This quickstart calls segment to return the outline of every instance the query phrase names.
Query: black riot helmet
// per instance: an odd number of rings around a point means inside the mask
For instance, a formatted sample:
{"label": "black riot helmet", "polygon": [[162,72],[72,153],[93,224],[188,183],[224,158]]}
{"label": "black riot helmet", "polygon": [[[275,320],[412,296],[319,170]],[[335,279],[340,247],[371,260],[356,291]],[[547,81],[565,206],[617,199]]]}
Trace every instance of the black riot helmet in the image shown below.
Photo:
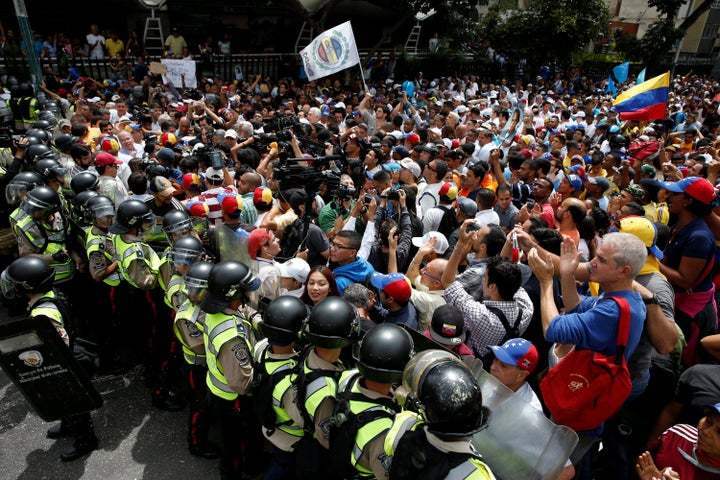
{"label": "black riot helmet", "polygon": [[436,352],[431,349],[418,354],[407,364],[403,377],[403,384],[411,393],[409,397],[413,399],[416,408],[427,423],[429,431],[442,437],[455,438],[468,437],[481,430],[486,426],[489,410],[482,406],[482,394],[480,386],[467,366],[448,352]]}
{"label": "black riot helmet", "polygon": [[19,173],[15,176],[12,179],[6,188],[5,193],[6,200],[10,206],[18,205],[25,193],[36,187],[44,184],[41,176],[35,172],[29,171]]}
{"label": "black riot helmet", "polygon": [[208,280],[214,264],[204,261],[198,261],[190,267],[184,278],[186,288],[188,293],[188,297],[192,303],[199,303],[196,301],[201,299],[204,292],[206,292],[208,287]]}
{"label": "black riot helmet", "polygon": [[246,299],[246,292],[255,291],[260,287],[260,283],[259,279],[255,277],[247,266],[240,262],[232,260],[220,262],[213,267],[208,278],[208,294],[202,305],[202,309],[207,313],[212,314],[220,312],[232,302]]}
{"label": "black riot helmet", "polygon": [[43,179],[46,182],[53,180],[60,181],[67,173],[67,169],[62,166],[57,160],[50,158],[43,158],[38,160],[35,166],[35,172],[39,174]]}
{"label": "black riot helmet", "polygon": [[296,297],[288,295],[284,295],[273,300],[268,306],[259,325],[261,330],[267,338],[273,341],[282,343],[286,345],[298,340],[299,334],[305,321],[308,317],[308,309],[304,302]]}
{"label": "black riot helmet", "polygon": [[26,131],[25,136],[29,138],[32,137],[39,139],[43,144],[49,144],[52,139],[52,136],[47,130],[39,128],[32,128]]}
{"label": "black riot helmet", "polygon": [[78,141],[80,138],[74,135],[64,133],[57,136],[54,140],[54,144],[57,149],[62,152],[68,151],[72,145]]}
{"label": "black riot helmet", "polygon": [[71,179],[70,184],[72,190],[76,195],[83,191],[90,190],[96,190],[99,184],[99,177],[88,170],[77,174]]}
{"label": "black riot helmet", "polygon": [[49,121],[45,119],[40,119],[35,121],[34,128],[49,131],[53,129],[53,124]]}
{"label": "black riot helmet", "polygon": [[360,343],[359,352],[356,358],[356,365],[361,375],[366,379],[386,384],[400,383],[402,379],[404,368],[414,354],[414,346],[412,338],[408,332],[398,325],[388,323],[376,326],[367,332]]}
{"label": "black riot helmet", "polygon": [[315,306],[308,320],[304,334],[312,345],[327,348],[341,348],[353,342],[358,337],[359,325],[358,314],[352,304],[339,297],[328,297]]}
{"label": "black riot helmet", "polygon": [[[54,153],[51,148],[43,143],[33,143],[27,147],[27,149],[25,152],[25,157],[28,161],[33,162],[46,157],[54,155]],[[38,138],[36,137],[27,137],[30,138]]]}
{"label": "black riot helmet", "polygon": [[191,216],[186,211],[174,209],[165,214],[162,219],[162,228],[167,237],[170,244],[174,243],[172,238],[181,235],[189,235],[193,228]]}
{"label": "black riot helmet", "polygon": [[187,235],[176,240],[170,251],[170,260],[174,263],[182,263],[190,266],[201,259],[204,252],[202,242],[197,238],[195,236]]}
{"label": "black riot helmet", "polygon": [[61,205],[61,200],[57,191],[47,186],[42,185],[34,188],[26,194],[24,203],[21,208],[27,213],[32,215],[33,214],[42,211],[44,216],[57,211]]}
{"label": "black riot helmet", "polygon": [[0,283],[3,295],[7,298],[14,298],[17,293],[44,293],[51,290],[53,285],[55,272],[53,267],[48,264],[45,260],[35,256],[24,256],[15,260],[4,270],[0,276]]}
{"label": "black riot helmet", "polygon": [[115,217],[115,204],[111,199],[103,195],[93,195],[84,203],[84,210],[85,220],[89,223],[94,223],[97,218]]}
{"label": "black riot helmet", "polygon": [[23,97],[30,97],[34,95],[34,89],[32,84],[28,82],[23,82],[21,83],[20,84],[20,92]]}
{"label": "black riot helmet", "polygon": [[88,204],[92,199],[100,196],[99,193],[93,190],[86,190],[77,194],[73,200],[72,208],[75,220],[79,222],[87,221],[88,224],[92,222],[92,216],[89,212],[88,208]]}
{"label": "black riot helmet", "polygon": [[129,199],[121,203],[116,211],[115,221],[109,230],[113,233],[118,234],[128,233],[132,227],[141,230],[150,226],[155,222],[155,216],[151,211],[149,207],[139,200]]}

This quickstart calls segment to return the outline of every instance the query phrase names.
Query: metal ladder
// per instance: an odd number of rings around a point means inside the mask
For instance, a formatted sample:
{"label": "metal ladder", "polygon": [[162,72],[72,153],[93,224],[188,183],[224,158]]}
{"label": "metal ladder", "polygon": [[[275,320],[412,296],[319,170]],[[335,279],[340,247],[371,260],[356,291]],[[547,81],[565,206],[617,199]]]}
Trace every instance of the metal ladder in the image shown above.
{"label": "metal ladder", "polygon": [[296,41],[295,46],[295,54],[299,54],[301,50],[311,43],[314,37],[314,31],[311,25],[306,22],[304,22],[301,29]]}
{"label": "metal ladder", "polygon": [[155,17],[155,9],[151,9],[151,16],[146,18],[144,33],[143,37],[146,50],[148,54],[162,56],[164,45],[164,38],[160,18]]}
{"label": "metal ladder", "polygon": [[407,39],[405,44],[405,48],[408,53],[418,53],[418,47],[420,38],[421,28],[419,20],[413,27]]}

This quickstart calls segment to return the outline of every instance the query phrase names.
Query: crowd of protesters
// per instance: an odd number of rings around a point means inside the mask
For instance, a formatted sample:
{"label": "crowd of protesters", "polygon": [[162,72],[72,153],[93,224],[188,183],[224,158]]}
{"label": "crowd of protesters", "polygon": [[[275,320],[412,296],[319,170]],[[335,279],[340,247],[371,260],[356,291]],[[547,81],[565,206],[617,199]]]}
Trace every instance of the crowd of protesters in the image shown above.
{"label": "crowd of protesters", "polygon": [[[23,172],[37,172],[40,184],[61,192],[47,231],[56,231],[64,223],[101,228],[78,203],[84,190],[97,190],[119,212],[127,202],[139,201],[158,218],[143,236],[149,251],[173,254],[175,210],[186,216],[207,257],[216,261],[241,260],[260,282],[252,297],[256,304],[290,295],[312,308],[337,295],[353,304],[367,331],[381,324],[400,324],[426,335],[462,356],[479,358],[493,376],[542,410],[544,401],[535,392],[543,374],[564,355],[566,344],[607,353],[617,334],[600,325],[595,301],[619,285],[637,305],[627,357],[634,389],[620,412],[595,431],[580,431],[582,448],[563,471],[560,478],[716,478],[720,468],[720,366],[715,260],[720,231],[715,188],[720,170],[720,84],[713,78],[693,76],[672,78],[665,117],[645,122],[621,119],[603,85],[577,72],[552,78],[546,69],[528,82],[487,79],[480,73],[434,78],[389,78],[381,57],[367,69],[367,79],[344,73],[312,82],[303,77],[222,79],[207,65],[201,66],[198,89],[178,88],[151,74],[139,50],[127,59],[120,54],[111,79],[45,74],[40,92],[10,77],[2,80],[13,132],[26,135],[3,150],[3,269],[18,256],[39,255],[51,264],[70,264],[74,273],[56,279],[56,286],[69,295],[81,332],[102,344],[101,369],[117,372],[124,340],[115,334],[122,325],[134,325],[141,345],[148,338],[155,340],[152,359],[145,359],[155,407],[176,410],[183,407],[160,368],[169,355],[170,329],[165,340],[131,321],[137,312],[107,302],[104,282],[118,258],[100,264],[68,238],[61,255],[43,253],[15,214],[23,186],[30,196],[35,186],[17,183]],[[147,301],[158,307],[166,295],[168,308],[142,310],[154,326],[166,323],[181,306],[159,268],[147,289],[130,281],[124,298],[138,299],[135,290],[160,292]],[[211,458],[221,454],[215,448],[189,435],[190,452]],[[175,30],[166,43],[170,55],[182,57],[186,54]],[[110,324],[102,328],[90,321],[103,309],[117,310]],[[261,457],[244,456],[249,470],[262,471]],[[361,474],[385,478],[372,461]],[[275,461],[288,451],[267,436],[275,448]],[[81,295],[89,287],[98,298],[89,301]],[[89,173],[98,180],[81,189]],[[103,38],[108,53],[114,43]],[[252,434],[245,441],[262,442]]]}

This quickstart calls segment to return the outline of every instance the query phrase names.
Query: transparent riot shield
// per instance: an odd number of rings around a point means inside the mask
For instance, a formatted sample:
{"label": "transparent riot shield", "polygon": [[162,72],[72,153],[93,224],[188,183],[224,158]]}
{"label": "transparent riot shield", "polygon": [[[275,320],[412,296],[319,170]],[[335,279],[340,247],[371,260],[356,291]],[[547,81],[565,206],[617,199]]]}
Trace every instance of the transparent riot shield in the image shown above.
{"label": "transparent riot shield", "polygon": [[520,398],[491,375],[484,371],[477,377],[483,391],[483,405],[489,407],[492,412],[486,429],[474,435],[472,442],[499,479],[526,480],[548,480],[557,478],[578,441],[577,433],[567,427],[554,424],[544,414]]}

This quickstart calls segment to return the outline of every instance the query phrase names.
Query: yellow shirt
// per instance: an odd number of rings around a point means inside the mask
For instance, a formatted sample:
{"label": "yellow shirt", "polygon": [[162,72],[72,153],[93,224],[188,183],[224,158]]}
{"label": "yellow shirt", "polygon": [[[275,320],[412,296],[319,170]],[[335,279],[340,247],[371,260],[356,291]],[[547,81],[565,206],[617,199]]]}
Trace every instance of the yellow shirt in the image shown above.
{"label": "yellow shirt", "polygon": [[106,40],[105,44],[107,51],[109,57],[115,57],[118,53],[122,53],[125,49],[124,43],[121,39],[114,40],[111,38]]}

